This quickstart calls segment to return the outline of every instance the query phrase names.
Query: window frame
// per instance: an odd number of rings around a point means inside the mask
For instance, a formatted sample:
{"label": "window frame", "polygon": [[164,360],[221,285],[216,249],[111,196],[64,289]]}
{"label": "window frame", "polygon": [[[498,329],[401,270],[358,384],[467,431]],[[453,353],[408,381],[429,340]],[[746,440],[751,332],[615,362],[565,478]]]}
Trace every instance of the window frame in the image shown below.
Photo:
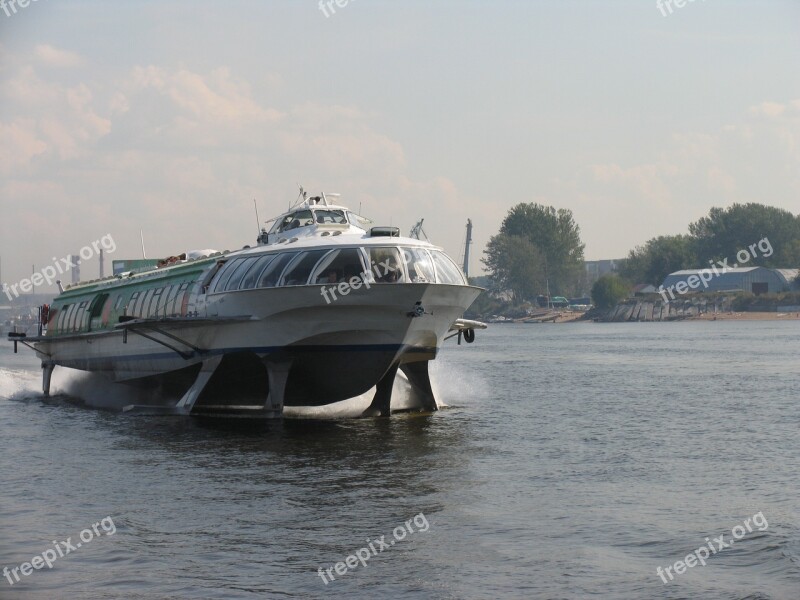
{"label": "window frame", "polygon": [[[257,285],[263,272],[279,255],[279,253],[267,253],[259,255],[255,263],[250,267],[242,278],[238,289],[241,290],[257,289]],[[252,285],[245,286],[245,283],[252,273],[256,276]],[[264,264],[259,264],[265,260]]]}
{"label": "window frame", "polygon": [[[467,285],[466,279],[460,268],[455,263],[443,250],[431,249],[429,251],[434,266],[436,270],[436,283],[447,285]],[[455,273],[459,276],[460,282],[456,283],[452,282],[442,281],[439,275],[439,268],[436,262],[436,256],[437,256],[446,263],[443,264],[450,264],[455,269]]]}
{"label": "window frame", "polygon": [[[416,246],[406,246],[401,248],[401,253],[405,262],[405,265],[408,283],[428,284],[437,282],[435,266],[433,259],[428,248]],[[411,278],[410,257],[413,258],[416,253],[427,255],[431,278],[426,281],[413,281]],[[418,261],[414,260],[415,266]],[[413,271],[417,271],[416,266]]]}
{"label": "window frame", "polygon": [[65,326],[68,321],[67,316],[70,310],[73,306],[75,305],[71,303],[66,305],[61,309],[60,313],[57,318],[56,328],[56,332],[61,333],[65,332]]}
{"label": "window frame", "polygon": [[136,303],[141,295],[141,291],[139,290],[133,292],[126,302],[124,309],[124,313],[126,316],[133,315],[133,311]]}
{"label": "window frame", "polygon": [[[232,272],[226,283],[224,289],[220,291],[229,292],[237,291],[245,276],[251,267],[255,265],[259,258],[258,256],[247,256],[237,260],[238,264]],[[238,281],[236,278],[238,274]]]}
{"label": "window frame", "polygon": [[[295,287],[308,285],[311,277],[320,261],[328,254],[329,250],[317,248],[318,249],[312,249],[300,251],[285,267],[275,287]],[[286,277],[290,274],[292,270],[296,268],[304,261],[306,257],[315,254],[319,254],[318,258],[311,267],[304,282],[288,285],[286,283]]]}
{"label": "window frame", "polygon": [[145,317],[147,318],[151,317],[155,314],[157,314],[157,306],[166,286],[162,286],[157,288],[153,288],[153,294],[150,299],[147,306],[147,310],[145,313]]}
{"label": "window frame", "polygon": [[228,282],[236,269],[236,265],[240,264],[246,257],[236,257],[226,261],[220,269],[209,287],[209,293],[222,293]]}
{"label": "window frame", "polygon": [[[292,263],[300,251],[289,251],[277,253],[275,259],[268,264],[259,276],[258,286],[254,289],[268,289],[278,287],[286,268]],[[270,268],[284,257],[288,257],[288,261],[281,267],[274,284],[270,286],[263,286],[262,281],[266,273]],[[273,269],[270,274],[274,273]]]}

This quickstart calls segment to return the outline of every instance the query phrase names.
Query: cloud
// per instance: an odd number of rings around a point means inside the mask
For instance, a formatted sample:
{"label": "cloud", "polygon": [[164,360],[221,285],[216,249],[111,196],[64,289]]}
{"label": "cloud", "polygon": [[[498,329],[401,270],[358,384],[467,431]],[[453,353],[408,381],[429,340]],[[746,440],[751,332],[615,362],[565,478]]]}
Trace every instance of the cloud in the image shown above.
{"label": "cloud", "polygon": [[233,78],[228,68],[219,68],[206,75],[183,69],[172,71],[156,66],[151,66],[134,68],[125,86],[131,95],[148,90],[154,90],[163,97],[169,99],[174,107],[187,118],[201,122],[222,121],[226,124],[248,124],[278,121],[282,116],[281,112],[272,108],[260,106],[252,96],[249,86],[243,81]]}
{"label": "cloud", "polygon": [[0,140],[0,155],[7,157],[13,153],[12,159],[0,162],[0,174],[14,173],[20,176],[19,169],[31,171],[37,164],[43,173],[50,173],[53,167],[52,160],[70,160],[89,154],[95,143],[111,131],[111,121],[95,107],[95,98],[88,84],[80,83],[68,85],[49,82],[41,78],[33,65],[20,65],[10,71],[8,77],[2,80],[2,89],[6,107],[4,113],[15,115],[12,120],[0,119],[0,130],[5,133]]}
{"label": "cloud", "polygon": [[[782,102],[766,101],[742,111],[739,119],[714,131],[679,132],[665,140],[661,151],[632,164],[613,162],[590,165],[569,184],[564,186],[577,213],[590,214],[599,203],[636,221],[639,229],[638,236],[642,242],[657,235],[684,232],[688,223],[703,215],[713,206],[728,206],[735,202],[757,202],[774,205],[792,205],[800,191],[800,99]],[[608,227],[615,228],[614,219],[594,216],[592,225],[608,220]],[[591,230],[599,243],[607,244],[604,231]]]}
{"label": "cloud", "polygon": [[[437,242],[455,251],[464,227],[436,215],[459,205],[489,214],[492,208],[461,196],[450,178],[434,174],[423,181],[410,176],[404,146],[374,125],[377,117],[356,106],[307,101],[278,106],[263,100],[280,80],[268,74],[258,84],[263,96],[256,95],[249,83],[226,68],[201,71],[157,65],[136,65],[115,78],[98,80],[76,54],[43,45],[26,61],[16,56],[0,74],[0,88],[6,109],[0,117],[0,192],[14,200],[6,218],[28,225],[46,193],[50,221],[58,224],[42,251],[58,255],[108,232],[119,240],[120,254],[138,255],[138,231],[144,229],[150,255],[174,254],[192,247],[232,248],[253,241],[252,200],[256,197],[263,216],[275,216],[293,198],[297,181],[311,191],[340,191],[346,204],[356,209],[363,203],[365,213],[379,222],[409,228],[420,216],[451,230],[454,240],[438,236]],[[426,209],[424,214],[398,214],[397,207],[410,203]],[[2,243],[24,244],[26,236],[11,230]],[[44,73],[54,66],[73,67],[56,79]]]}
{"label": "cloud", "polygon": [[23,167],[27,167],[34,158],[45,153],[47,149],[47,144],[36,136],[36,123],[31,119],[16,119],[8,124],[0,122],[0,137],[3,141],[0,145],[0,172],[13,172]]}
{"label": "cloud", "polygon": [[35,46],[33,56],[37,64],[45,67],[58,68],[72,68],[84,65],[84,60],[76,53],[54,47],[46,44]]}
{"label": "cloud", "polygon": [[787,109],[786,105],[775,102],[771,102],[767,101],[760,104],[749,109],[750,114],[759,116],[772,117],[777,117],[783,115]]}
{"label": "cloud", "polygon": [[634,191],[643,203],[644,202],[666,206],[672,197],[671,188],[669,181],[679,174],[679,169],[673,164],[666,162],[660,162],[624,167],[618,164],[592,165],[590,169],[596,182],[621,189],[629,189]]}

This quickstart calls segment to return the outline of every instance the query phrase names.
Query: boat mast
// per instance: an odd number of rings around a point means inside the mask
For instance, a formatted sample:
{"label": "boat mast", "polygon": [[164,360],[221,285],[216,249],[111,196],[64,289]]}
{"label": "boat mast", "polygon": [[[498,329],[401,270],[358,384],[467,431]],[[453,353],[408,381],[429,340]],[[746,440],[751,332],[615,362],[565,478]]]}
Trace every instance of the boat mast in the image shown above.
{"label": "boat mast", "polygon": [[424,218],[418,221],[412,228],[410,232],[409,237],[415,239],[421,239],[420,235],[423,235],[427,241],[429,239],[427,235],[422,227],[423,221],[424,223]]}
{"label": "boat mast", "polygon": [[470,247],[472,240],[472,224],[471,219],[468,219],[466,226],[466,234],[464,254],[463,265],[463,271],[465,276],[469,278],[469,257]]}

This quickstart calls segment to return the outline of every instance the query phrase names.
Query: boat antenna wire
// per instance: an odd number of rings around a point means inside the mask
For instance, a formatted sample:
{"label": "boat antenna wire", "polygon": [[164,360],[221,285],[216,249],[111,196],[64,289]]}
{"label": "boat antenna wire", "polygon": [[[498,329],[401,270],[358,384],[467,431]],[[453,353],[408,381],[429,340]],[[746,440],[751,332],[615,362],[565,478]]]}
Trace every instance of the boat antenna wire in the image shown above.
{"label": "boat antenna wire", "polygon": [[146,255],[145,246],[143,235],[143,230],[140,229],[141,246],[142,246],[143,259],[146,259]]}
{"label": "boat antenna wire", "polygon": [[259,217],[258,212],[256,199],[255,198],[253,199],[254,205],[255,213],[257,224],[257,234],[260,235],[261,231],[261,226]]}

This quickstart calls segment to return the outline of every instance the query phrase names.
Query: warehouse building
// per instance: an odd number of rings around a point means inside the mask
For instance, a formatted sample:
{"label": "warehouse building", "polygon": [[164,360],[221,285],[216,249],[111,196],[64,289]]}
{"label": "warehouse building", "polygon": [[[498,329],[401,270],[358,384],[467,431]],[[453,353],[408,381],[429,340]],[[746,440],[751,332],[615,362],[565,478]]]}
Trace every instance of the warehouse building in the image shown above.
{"label": "warehouse building", "polygon": [[665,279],[659,292],[673,290],[680,294],[691,292],[721,292],[725,291],[746,292],[755,294],[776,293],[798,290],[800,286],[796,279],[800,270],[796,269],[772,269],[764,267],[728,268],[725,272],[720,268],[709,267],[708,269],[683,270],[671,273]]}

